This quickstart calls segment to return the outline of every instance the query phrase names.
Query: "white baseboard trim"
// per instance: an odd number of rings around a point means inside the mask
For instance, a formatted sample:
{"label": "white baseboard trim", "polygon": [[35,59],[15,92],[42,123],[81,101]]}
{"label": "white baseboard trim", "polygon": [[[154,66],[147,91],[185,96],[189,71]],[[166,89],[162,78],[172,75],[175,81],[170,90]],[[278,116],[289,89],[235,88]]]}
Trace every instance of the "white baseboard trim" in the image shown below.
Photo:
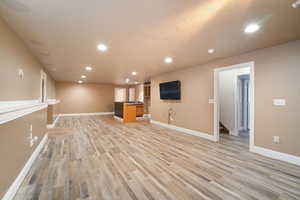
{"label": "white baseboard trim", "polygon": [[47,99],[48,106],[49,105],[54,105],[60,103],[60,100],[54,99]]}
{"label": "white baseboard trim", "polygon": [[142,117],[136,117],[136,120],[139,121],[147,119],[149,119],[149,118],[144,116]]}
{"label": "white baseboard trim", "polygon": [[151,123],[165,127],[171,129],[185,133],[196,136],[210,140],[215,142],[217,141],[215,137],[213,136],[215,135],[210,135],[206,133],[204,133],[197,131],[193,130],[180,127],[175,126],[170,124],[168,124],[161,122],[153,120],[150,120],[150,124]]}
{"label": "white baseboard trim", "polygon": [[239,135],[237,131],[229,131],[229,134],[233,136],[238,136]]}
{"label": "white baseboard trim", "polygon": [[18,175],[14,182],[13,183],[9,188],[5,195],[3,196],[2,200],[12,200],[16,194],[20,186],[31,168],[34,162],[38,156],[45,144],[47,140],[48,136],[46,133],[45,135],[30,157],[28,161],[26,163],[24,167]]}
{"label": "white baseboard trim", "polygon": [[[118,120],[123,122],[124,121],[123,118],[119,117],[114,115],[114,119]],[[136,117],[137,122],[138,121],[140,120],[144,120],[147,118],[143,117]]]}
{"label": "white baseboard trim", "polygon": [[123,122],[123,119],[120,117],[114,115],[114,119],[118,120]]}
{"label": "white baseboard trim", "polygon": [[146,118],[151,118],[151,114],[144,114],[143,117]]}
{"label": "white baseboard trim", "polygon": [[113,112],[96,112],[94,113],[71,113],[63,114],[59,114],[60,117],[69,116],[86,116],[101,115],[112,115],[115,113]]}
{"label": "white baseboard trim", "polygon": [[47,124],[47,128],[52,129],[50,128],[54,128],[56,124],[60,117],[60,115],[57,115],[57,116],[53,123],[51,124]]}
{"label": "white baseboard trim", "polygon": [[284,153],[275,151],[261,147],[255,146],[253,146],[253,147],[250,151],[254,153],[255,153],[268,157],[279,160],[294,164],[300,166],[300,157],[289,154]]}

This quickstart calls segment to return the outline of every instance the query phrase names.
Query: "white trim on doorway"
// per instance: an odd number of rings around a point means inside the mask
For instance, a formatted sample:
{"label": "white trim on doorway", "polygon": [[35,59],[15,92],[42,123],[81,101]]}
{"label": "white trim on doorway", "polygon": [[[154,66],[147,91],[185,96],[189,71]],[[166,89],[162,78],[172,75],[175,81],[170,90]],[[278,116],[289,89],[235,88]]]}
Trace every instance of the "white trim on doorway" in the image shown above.
{"label": "white trim on doorway", "polygon": [[47,75],[44,71],[44,70],[41,69],[40,72],[40,99],[39,97],[40,102],[44,103],[45,101],[46,103],[47,97]]}
{"label": "white trim on doorway", "polygon": [[219,141],[219,125],[220,115],[219,90],[219,72],[227,70],[246,68],[246,67],[250,68],[250,120],[250,147],[250,151],[253,151],[254,143],[254,87],[255,89],[254,82],[254,66],[255,64],[253,60],[252,62],[248,62],[235,65],[228,66],[214,69],[214,97],[215,101],[214,108],[214,136],[216,141]]}

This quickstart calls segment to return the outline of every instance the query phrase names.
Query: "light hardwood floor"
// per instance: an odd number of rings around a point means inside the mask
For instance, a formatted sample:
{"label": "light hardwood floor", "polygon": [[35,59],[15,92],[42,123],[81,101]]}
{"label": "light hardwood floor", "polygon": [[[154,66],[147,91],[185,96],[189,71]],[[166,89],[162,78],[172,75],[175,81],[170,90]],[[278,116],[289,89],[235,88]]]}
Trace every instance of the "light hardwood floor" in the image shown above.
{"label": "light hardwood floor", "polygon": [[20,200],[35,199],[50,200],[54,199],[59,200],[82,200],[149,199],[181,199],[210,200],[233,199],[256,199],[260,200],[269,199],[277,200],[300,199],[300,168],[294,165],[264,157],[248,152],[248,145],[245,139],[222,135],[220,143],[216,143],[190,135],[185,134],[146,123],[137,123],[125,125],[118,121],[114,121],[111,117],[93,117],[65,117],[60,119],[56,129],[50,133],[51,136],[20,189],[15,199]]}

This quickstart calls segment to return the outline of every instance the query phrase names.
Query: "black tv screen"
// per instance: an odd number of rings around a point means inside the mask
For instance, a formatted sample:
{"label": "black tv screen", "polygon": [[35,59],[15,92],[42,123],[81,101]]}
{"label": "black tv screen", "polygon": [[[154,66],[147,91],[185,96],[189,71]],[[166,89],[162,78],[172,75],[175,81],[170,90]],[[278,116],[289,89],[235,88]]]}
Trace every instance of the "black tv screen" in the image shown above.
{"label": "black tv screen", "polygon": [[180,81],[174,81],[170,82],[160,83],[160,99],[170,99],[179,100],[181,97],[181,86]]}

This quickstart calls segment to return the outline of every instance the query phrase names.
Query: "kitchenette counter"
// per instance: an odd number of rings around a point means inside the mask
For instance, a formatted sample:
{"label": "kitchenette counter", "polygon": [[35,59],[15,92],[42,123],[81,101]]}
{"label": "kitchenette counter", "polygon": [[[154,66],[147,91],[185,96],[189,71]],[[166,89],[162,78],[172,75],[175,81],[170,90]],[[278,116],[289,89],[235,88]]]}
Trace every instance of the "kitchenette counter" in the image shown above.
{"label": "kitchenette counter", "polygon": [[136,117],[143,117],[144,111],[144,104],[141,102],[115,102],[115,107],[114,105],[115,112],[115,116],[122,119],[124,123],[125,122],[134,122],[136,121]]}

